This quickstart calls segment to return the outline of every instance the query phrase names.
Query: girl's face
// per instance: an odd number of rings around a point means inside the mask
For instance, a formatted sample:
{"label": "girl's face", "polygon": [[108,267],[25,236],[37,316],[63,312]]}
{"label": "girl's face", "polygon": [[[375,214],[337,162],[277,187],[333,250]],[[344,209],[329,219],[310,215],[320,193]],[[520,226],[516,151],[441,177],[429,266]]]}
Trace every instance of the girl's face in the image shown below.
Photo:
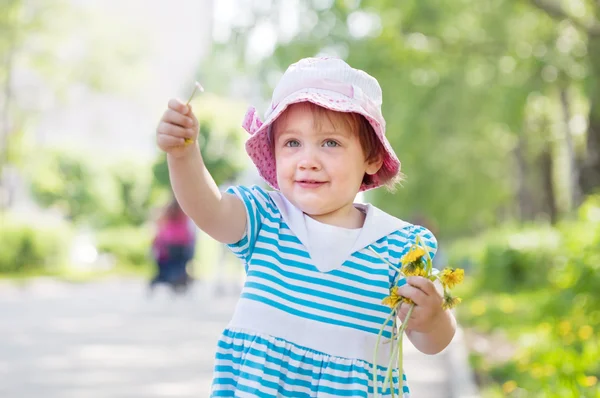
{"label": "girl's face", "polygon": [[312,106],[304,102],[290,106],[279,118],[274,127],[274,149],[276,164],[277,180],[280,190],[291,203],[308,215],[321,222],[348,227],[359,227],[353,223],[360,213],[353,207],[353,202],[359,190],[365,173],[375,174],[381,166],[381,161],[367,162],[357,134],[343,123],[332,123],[331,118],[322,112],[318,121]]}

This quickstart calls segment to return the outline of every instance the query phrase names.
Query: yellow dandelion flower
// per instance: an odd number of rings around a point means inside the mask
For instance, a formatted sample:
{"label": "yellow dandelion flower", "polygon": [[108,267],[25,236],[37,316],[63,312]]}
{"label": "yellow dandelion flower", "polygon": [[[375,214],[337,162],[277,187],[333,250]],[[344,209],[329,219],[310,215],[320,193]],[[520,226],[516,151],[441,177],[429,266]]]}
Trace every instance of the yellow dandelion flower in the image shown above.
{"label": "yellow dandelion flower", "polygon": [[487,307],[486,302],[480,299],[475,299],[477,300],[472,301],[470,307],[470,312],[474,315],[479,316],[485,314],[487,310]]}
{"label": "yellow dandelion flower", "polygon": [[415,263],[420,262],[420,261],[425,254],[425,253],[424,249],[419,246],[413,245],[409,250],[402,258],[402,264],[405,265],[411,263]]}
{"label": "yellow dandelion flower", "polygon": [[511,393],[518,387],[516,382],[513,380],[509,380],[502,385],[502,389],[505,394],[509,394]]}
{"label": "yellow dandelion flower", "polygon": [[584,377],[580,377],[579,380],[580,385],[584,386],[585,387],[592,387],[596,385],[598,381],[597,377],[595,376],[582,376]]}
{"label": "yellow dandelion flower", "polygon": [[592,327],[588,325],[581,326],[578,332],[578,335],[580,339],[585,341],[592,337],[593,333],[593,329]]}
{"label": "yellow dandelion flower", "polygon": [[444,310],[451,309],[457,306],[462,301],[460,298],[452,296],[450,293],[445,293],[444,296],[442,307]]}
{"label": "yellow dandelion flower", "polygon": [[392,309],[396,308],[400,302],[402,298],[397,292],[397,289],[391,289],[390,294],[390,295],[386,297],[382,300],[382,304],[386,305]]}
{"label": "yellow dandelion flower", "polygon": [[560,322],[558,329],[559,334],[562,336],[566,336],[571,333],[572,328],[570,322],[566,320],[564,320]]}
{"label": "yellow dandelion flower", "polygon": [[459,268],[445,268],[442,272],[440,279],[444,287],[452,289],[453,288],[464,280],[464,270]]}
{"label": "yellow dandelion flower", "polygon": [[404,265],[403,264],[402,270],[403,274],[407,276],[426,276],[426,272],[421,261],[417,261],[419,262],[411,262]]}

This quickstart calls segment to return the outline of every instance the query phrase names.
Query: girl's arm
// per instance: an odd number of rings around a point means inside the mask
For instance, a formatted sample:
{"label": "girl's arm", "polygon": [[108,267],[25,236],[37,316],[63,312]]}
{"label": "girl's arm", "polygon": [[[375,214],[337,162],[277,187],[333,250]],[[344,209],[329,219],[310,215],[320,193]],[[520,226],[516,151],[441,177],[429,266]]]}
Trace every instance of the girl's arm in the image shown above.
{"label": "girl's arm", "polygon": [[178,202],[187,215],[195,222],[198,227],[215,239],[223,243],[234,243],[243,237],[246,226],[246,210],[240,199],[233,195],[220,192],[214,180],[205,166],[198,146],[194,143],[193,148],[184,156],[178,157],[167,155],[171,184]]}
{"label": "girl's arm", "polygon": [[421,332],[409,329],[407,332],[407,336],[413,345],[420,351],[426,354],[432,355],[440,352],[447,347],[452,340],[456,330],[456,320],[450,310],[445,310],[440,314],[438,319],[434,321],[431,330],[427,332]]}
{"label": "girl's arm", "polygon": [[227,194],[222,194],[204,164],[197,141],[198,129],[198,122],[192,111],[190,106],[176,99],[171,99],[157,129],[157,143],[160,148],[167,153],[167,158],[171,183],[174,193],[182,209],[197,225],[201,229],[215,239],[225,243],[235,243],[243,237],[246,226],[246,214],[244,205],[237,197]]}

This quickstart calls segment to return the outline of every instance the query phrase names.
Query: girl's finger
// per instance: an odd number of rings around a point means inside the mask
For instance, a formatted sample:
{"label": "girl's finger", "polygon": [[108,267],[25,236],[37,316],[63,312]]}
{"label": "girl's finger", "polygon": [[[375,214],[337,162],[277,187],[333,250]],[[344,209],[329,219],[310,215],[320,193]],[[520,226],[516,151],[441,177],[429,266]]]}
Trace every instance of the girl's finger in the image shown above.
{"label": "girl's finger", "polygon": [[406,316],[407,310],[405,306],[403,304],[405,303],[400,303],[396,308],[396,315],[402,319]]}
{"label": "girl's finger", "polygon": [[409,298],[417,305],[423,305],[427,301],[428,297],[422,290],[409,284],[397,288],[398,294],[404,297]]}
{"label": "girl's finger", "polygon": [[190,111],[190,107],[188,106],[180,100],[178,99],[170,99],[168,103],[168,108],[180,113],[184,115],[187,115]]}
{"label": "girl's finger", "polygon": [[171,135],[163,134],[158,134],[157,137],[157,142],[160,147],[164,149],[183,145],[185,142],[183,138],[177,137]]}
{"label": "girl's finger", "polygon": [[423,277],[415,276],[411,276],[406,279],[408,284],[419,289],[428,295],[433,295],[437,293],[435,286],[432,281]]}
{"label": "girl's finger", "polygon": [[162,120],[169,123],[186,128],[190,128],[194,126],[194,120],[190,117],[169,108],[164,114]]}
{"label": "girl's finger", "polygon": [[[405,303],[401,303],[398,307],[397,311],[398,315],[402,320],[406,319],[407,314],[410,310],[411,304]],[[410,319],[412,319],[414,323],[415,321],[416,323],[419,318],[421,318],[420,314],[421,308],[417,306],[415,306],[412,311],[411,314]]]}
{"label": "girl's finger", "polygon": [[162,121],[157,128],[157,133],[162,134],[169,135],[181,138],[193,138],[197,135],[195,129],[191,128],[185,128],[169,123]]}

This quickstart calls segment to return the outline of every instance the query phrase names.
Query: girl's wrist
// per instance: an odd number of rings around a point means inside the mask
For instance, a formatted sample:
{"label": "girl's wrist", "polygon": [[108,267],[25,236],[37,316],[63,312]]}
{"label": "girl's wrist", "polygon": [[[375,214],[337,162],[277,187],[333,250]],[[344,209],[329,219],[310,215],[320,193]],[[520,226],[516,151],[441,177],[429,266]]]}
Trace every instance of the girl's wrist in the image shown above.
{"label": "girl's wrist", "polygon": [[202,159],[201,153],[199,147],[196,143],[192,143],[194,144],[190,144],[189,148],[185,148],[181,151],[176,154],[171,153],[167,153],[167,160],[169,164],[175,164],[184,163],[192,161],[196,158]]}
{"label": "girl's wrist", "polygon": [[416,331],[424,335],[443,334],[445,330],[450,330],[454,328],[455,321],[453,316],[450,310],[442,310],[432,319],[427,327],[420,331]]}
{"label": "girl's wrist", "polygon": [[453,338],[456,328],[456,322],[450,310],[443,310],[435,319],[428,330],[421,332],[414,330],[407,335],[416,348],[429,355],[437,354],[447,347]]}

